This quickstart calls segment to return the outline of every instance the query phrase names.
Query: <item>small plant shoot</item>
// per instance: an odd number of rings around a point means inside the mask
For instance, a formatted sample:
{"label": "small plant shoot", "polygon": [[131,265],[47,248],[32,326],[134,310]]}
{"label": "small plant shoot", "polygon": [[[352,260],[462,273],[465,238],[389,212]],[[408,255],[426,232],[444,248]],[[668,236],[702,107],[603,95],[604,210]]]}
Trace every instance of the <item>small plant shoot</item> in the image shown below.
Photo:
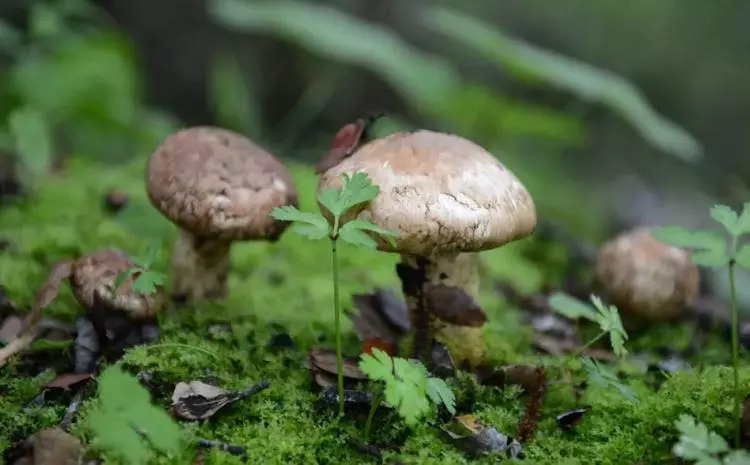
{"label": "small plant shoot", "polygon": [[127,465],[143,465],[149,462],[155,452],[170,455],[179,455],[183,447],[180,428],[164,411],[151,403],[150,395],[135,377],[123,371],[116,365],[105,369],[99,377],[98,402],[87,418],[87,425],[93,436],[97,447],[118,457]]}
{"label": "small plant shoot", "polygon": [[750,231],[750,202],[746,202],[740,214],[725,205],[716,205],[711,208],[710,213],[711,218],[723,226],[725,233],[703,230],[693,230],[677,226],[667,226],[655,229],[652,233],[657,240],[673,245],[694,250],[691,256],[692,260],[699,266],[715,268],[727,267],[730,289],[732,354],[734,382],[734,394],[733,410],[735,422],[735,447],[739,447],[740,441],[741,414],[740,407],[744,393],[740,392],[739,377],[739,329],[735,274],[736,264],[750,270],[750,243],[740,246],[740,242]]}
{"label": "small plant shoot", "polygon": [[356,172],[351,175],[343,174],[343,184],[341,189],[322,189],[317,196],[319,203],[333,216],[330,222],[322,213],[303,212],[292,206],[274,208],[270,215],[275,219],[294,223],[294,232],[313,240],[328,238],[331,243],[335,322],[336,350],[337,356],[339,415],[344,414],[343,360],[341,344],[339,282],[338,274],[337,243],[339,239],[354,246],[375,249],[378,243],[367,233],[376,235],[390,241],[396,234],[364,220],[354,219],[342,223],[343,216],[353,208],[374,200],[379,192],[379,186],[374,185],[365,172]]}
{"label": "small plant shoot", "polygon": [[731,450],[724,438],[709,429],[702,422],[698,422],[691,416],[684,414],[675,421],[675,425],[680,434],[679,442],[673,448],[673,453],[679,458],[693,462],[698,465],[750,465],[750,454],[744,450]]}
{"label": "small plant shoot", "polygon": [[[413,426],[430,411],[430,403],[438,406],[443,404],[451,414],[455,414],[455,395],[445,381],[439,378],[429,376],[427,369],[420,362],[397,357],[391,357],[383,351],[373,347],[372,354],[362,354],[359,367],[371,380],[384,382],[384,387],[382,393],[386,402],[395,409],[407,425]],[[371,413],[366,427],[365,436],[368,437],[373,413],[380,401],[380,396],[376,396],[372,406]]]}
{"label": "small plant shoot", "polygon": [[158,245],[152,244],[143,256],[135,257],[133,259],[135,266],[119,274],[115,280],[115,290],[119,289],[129,278],[135,276],[133,283],[133,290],[137,293],[146,296],[155,294],[158,287],[163,286],[167,279],[167,274],[151,269],[158,255],[159,249]]}

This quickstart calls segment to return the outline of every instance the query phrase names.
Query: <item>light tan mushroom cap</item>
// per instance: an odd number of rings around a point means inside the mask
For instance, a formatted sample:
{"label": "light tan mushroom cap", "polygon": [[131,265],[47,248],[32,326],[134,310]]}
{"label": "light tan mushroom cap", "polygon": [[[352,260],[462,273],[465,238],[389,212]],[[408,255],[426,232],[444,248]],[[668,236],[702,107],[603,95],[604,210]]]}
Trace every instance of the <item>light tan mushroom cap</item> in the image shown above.
{"label": "light tan mushroom cap", "polygon": [[428,256],[433,255],[460,252],[475,252],[494,248],[531,234],[536,226],[536,209],[530,194],[516,176],[491,154],[476,144],[458,136],[425,130],[408,133],[398,133],[372,141],[358,149],[355,153],[321,175],[319,188],[339,188],[342,184],[341,174],[363,171],[382,189],[377,197],[359,213],[359,217],[398,234],[395,248],[379,239],[380,250]]}
{"label": "light tan mushroom cap", "polygon": [[290,174],[284,165],[272,155],[246,138],[232,131],[211,127],[194,127],[179,131],[167,137],[150,157],[147,169],[147,191],[152,204],[171,221],[183,229],[197,236],[210,236],[233,240],[276,239],[288,225],[268,216],[273,208],[285,205],[297,205],[297,192]]}
{"label": "light tan mushroom cap", "polygon": [[699,288],[699,272],[697,266],[691,261],[689,252],[681,248],[660,242],[651,235],[649,227],[639,227],[621,234],[603,246],[598,255],[596,266],[596,278],[611,301],[622,311],[624,316],[636,321],[669,321],[680,316],[687,306],[697,295]]}

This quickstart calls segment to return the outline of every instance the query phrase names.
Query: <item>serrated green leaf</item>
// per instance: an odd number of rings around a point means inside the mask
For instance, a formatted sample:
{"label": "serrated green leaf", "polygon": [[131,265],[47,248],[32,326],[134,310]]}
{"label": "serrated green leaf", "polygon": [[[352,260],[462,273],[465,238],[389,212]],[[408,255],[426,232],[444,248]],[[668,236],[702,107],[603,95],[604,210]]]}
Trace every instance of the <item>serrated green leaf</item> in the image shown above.
{"label": "serrated green leaf", "polygon": [[340,231],[346,229],[346,230],[355,229],[374,233],[387,240],[393,245],[395,244],[393,238],[397,237],[397,233],[378,226],[366,220],[355,219],[347,222],[341,227]]}
{"label": "serrated green leaf", "polygon": [[278,220],[291,222],[308,224],[312,226],[316,226],[323,229],[328,229],[328,222],[320,213],[302,212],[295,207],[288,204],[287,206],[277,207],[271,211],[270,216]]}
{"label": "serrated green leaf", "polygon": [[739,449],[741,450],[734,450],[724,457],[723,461],[723,465],[750,465],[750,454],[748,451]]}
{"label": "serrated green leaf", "polygon": [[609,333],[612,350],[618,357],[622,357],[626,355],[627,351],[624,347],[624,342],[629,338],[622,324],[618,310],[614,305],[605,305],[598,296],[592,295],[591,300],[597,313],[595,318],[603,332]]}
{"label": "serrated green leaf", "polygon": [[737,222],[737,230],[738,234],[743,234],[750,233],[750,202],[744,203],[742,213],[741,213]]}
{"label": "serrated green leaf", "polygon": [[143,404],[150,405],[150,395],[146,389],[141,385],[135,377],[121,370],[119,366],[114,365],[106,368],[99,377],[98,382],[98,390],[102,408],[108,411],[113,411],[126,410],[135,405]]}
{"label": "serrated green leaf", "polygon": [[319,191],[317,199],[330,213],[337,217],[340,217],[344,211],[342,204],[340,201],[341,195],[341,189],[326,188]]}
{"label": "serrated green leaf", "polygon": [[338,238],[352,245],[366,247],[372,249],[377,249],[377,242],[359,229],[349,228],[348,229],[340,228]]}
{"label": "serrated green leaf", "polygon": [[660,242],[680,247],[699,249],[714,249],[726,247],[726,237],[717,231],[702,231],[704,230],[695,231],[678,226],[666,226],[664,227],[658,227],[651,230],[651,235]]}
{"label": "serrated green leaf", "polygon": [[135,273],[139,271],[139,269],[134,267],[129,269],[122,272],[117,275],[114,281],[114,291],[116,291]]}
{"label": "serrated green leaf", "polygon": [[722,462],[712,456],[729,451],[729,447],[726,441],[720,436],[713,431],[709,431],[705,424],[696,421],[693,417],[683,414],[675,422],[675,426],[681,434],[679,441],[673,449],[676,455],[685,459],[699,461],[699,463],[715,463],[711,460],[716,460],[717,465]]}
{"label": "serrated green leaf", "polygon": [[328,225],[321,227],[317,225],[305,224],[299,224],[292,229],[297,234],[307,238],[311,240],[318,240],[329,237],[329,229]]}
{"label": "serrated green leaf", "polygon": [[147,248],[145,252],[142,256],[133,257],[133,262],[143,268],[147,269],[151,267],[156,260],[161,249],[160,245],[154,244],[150,244]]}
{"label": "serrated green leaf", "polygon": [[561,292],[557,292],[550,296],[548,303],[551,309],[564,316],[567,318],[572,319],[584,318],[591,321],[595,321],[596,317],[596,312],[590,305],[580,300]]}
{"label": "serrated green leaf", "polygon": [[156,287],[163,285],[166,281],[166,275],[162,273],[150,270],[146,270],[141,272],[133,282],[133,290],[138,294],[146,296],[156,294]]}
{"label": "serrated green leaf", "polygon": [[354,173],[350,176],[344,172],[344,182],[340,198],[341,207],[343,212],[347,211],[353,207],[370,201],[376,198],[380,190],[379,186],[373,184],[371,180],[365,172],[359,171]]}
{"label": "serrated green leaf", "polygon": [[139,431],[148,438],[153,447],[165,454],[178,455],[182,449],[180,428],[169,416],[166,412],[150,404],[148,408],[144,408],[139,411],[137,418],[132,418],[133,422],[138,425]]}
{"label": "serrated green leaf", "polygon": [[615,388],[625,397],[631,401],[635,401],[636,395],[630,387],[620,383],[619,379],[613,370],[607,366],[599,363],[590,357],[581,357],[582,366],[586,372],[589,382],[596,385],[607,388]]}
{"label": "serrated green leaf", "polygon": [[94,432],[95,444],[102,449],[108,451],[122,459],[126,465],[144,465],[151,457],[151,452],[137,432],[125,421],[101,409],[94,409],[87,417],[87,422],[90,429]]}
{"label": "serrated green leaf", "polygon": [[710,216],[716,221],[723,225],[728,233],[733,236],[737,236],[739,234],[737,231],[738,216],[736,212],[726,205],[715,205],[710,210]]}
{"label": "serrated green leaf", "polygon": [[707,267],[721,267],[727,265],[730,259],[725,249],[723,248],[718,248],[714,249],[709,249],[696,251],[691,254],[691,260],[697,265]]}
{"label": "serrated green leaf", "polygon": [[393,377],[393,363],[391,358],[388,354],[381,350],[373,347],[372,351],[372,355],[368,354],[362,354],[359,364],[358,364],[361,371],[368,376],[368,378],[375,380],[381,380],[386,381]]}
{"label": "serrated green leaf", "polygon": [[439,378],[432,377],[427,379],[426,392],[430,399],[437,405],[442,403],[451,414],[456,414],[455,404],[456,402],[455,395],[445,381]]}
{"label": "serrated green leaf", "polygon": [[33,176],[42,176],[48,172],[52,162],[53,152],[50,130],[43,115],[31,107],[24,107],[13,110],[9,115],[8,120],[9,130],[14,140],[15,148],[19,154],[23,163]]}
{"label": "serrated green leaf", "polygon": [[742,246],[736,255],[735,258],[736,263],[745,268],[750,269],[750,244],[746,244]]}

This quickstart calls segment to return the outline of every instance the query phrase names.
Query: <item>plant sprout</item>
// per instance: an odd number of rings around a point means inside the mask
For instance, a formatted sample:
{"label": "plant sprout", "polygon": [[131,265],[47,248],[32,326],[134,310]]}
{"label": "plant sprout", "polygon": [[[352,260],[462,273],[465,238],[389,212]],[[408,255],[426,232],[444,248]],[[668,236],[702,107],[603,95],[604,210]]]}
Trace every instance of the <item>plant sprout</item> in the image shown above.
{"label": "plant sprout", "polygon": [[750,202],[746,202],[740,215],[726,205],[716,205],[710,209],[710,216],[725,228],[724,234],[717,231],[693,230],[677,226],[668,226],[655,229],[652,234],[657,240],[677,246],[692,249],[696,249],[691,258],[697,265],[712,268],[727,267],[730,289],[732,358],[734,382],[734,395],[733,410],[735,422],[735,446],[739,448],[741,415],[740,406],[742,399],[739,383],[739,346],[737,301],[735,279],[735,266],[739,265],[750,270],[750,243],[740,247],[740,239],[750,232]]}
{"label": "plant sprout", "polygon": [[367,221],[356,219],[343,222],[343,216],[356,206],[372,201],[379,194],[379,187],[373,184],[365,172],[356,172],[350,176],[344,173],[342,189],[321,189],[316,200],[332,215],[332,222],[320,213],[303,212],[292,206],[285,206],[272,209],[271,216],[278,220],[296,223],[295,232],[313,240],[328,238],[331,245],[336,351],[337,358],[339,415],[344,415],[343,362],[340,323],[340,307],[337,244],[339,239],[354,246],[376,249],[377,242],[365,232],[373,233],[386,238],[394,237],[394,233],[381,228]]}

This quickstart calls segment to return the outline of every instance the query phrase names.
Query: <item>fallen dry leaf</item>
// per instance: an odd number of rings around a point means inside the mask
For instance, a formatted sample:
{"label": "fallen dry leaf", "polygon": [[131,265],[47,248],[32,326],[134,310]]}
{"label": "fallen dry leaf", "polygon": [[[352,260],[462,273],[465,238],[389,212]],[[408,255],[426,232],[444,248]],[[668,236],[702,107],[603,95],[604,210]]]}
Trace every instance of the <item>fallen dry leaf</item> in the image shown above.
{"label": "fallen dry leaf", "polygon": [[179,382],[175,387],[172,397],[172,411],[176,417],[188,420],[201,420],[211,417],[219,410],[225,406],[247,397],[251,396],[269,387],[270,383],[264,380],[247,389],[237,392],[231,392],[215,386],[199,381]]}
{"label": "fallen dry leaf", "polygon": [[376,289],[373,293],[352,295],[352,299],[357,311],[349,314],[359,338],[364,344],[368,341],[383,341],[387,347],[393,346],[397,348],[401,338],[410,331],[411,327],[408,310],[404,300],[391,291],[380,289]]}
{"label": "fallen dry leaf", "polygon": [[487,320],[486,314],[475,299],[462,289],[455,287],[442,284],[431,284],[425,287],[424,292],[425,306],[428,313],[447,323],[458,326],[481,327]]}
{"label": "fallen dry leaf", "polygon": [[66,373],[58,375],[55,379],[44,385],[44,389],[55,389],[53,388],[61,389],[68,391],[74,386],[80,383],[91,379],[91,374],[87,373]]}
{"label": "fallen dry leaf", "polygon": [[[335,352],[327,349],[313,349],[308,354],[306,365],[318,386],[325,389],[337,385],[337,376],[338,372]],[[343,374],[345,382],[349,382],[368,379],[367,377],[359,368],[357,359],[352,357],[343,357]]]}
{"label": "fallen dry leaf", "polygon": [[453,421],[441,429],[447,439],[463,451],[474,456],[494,454],[505,452],[509,458],[523,458],[523,447],[511,437],[501,433],[493,427],[487,427],[474,415],[457,416]]}

